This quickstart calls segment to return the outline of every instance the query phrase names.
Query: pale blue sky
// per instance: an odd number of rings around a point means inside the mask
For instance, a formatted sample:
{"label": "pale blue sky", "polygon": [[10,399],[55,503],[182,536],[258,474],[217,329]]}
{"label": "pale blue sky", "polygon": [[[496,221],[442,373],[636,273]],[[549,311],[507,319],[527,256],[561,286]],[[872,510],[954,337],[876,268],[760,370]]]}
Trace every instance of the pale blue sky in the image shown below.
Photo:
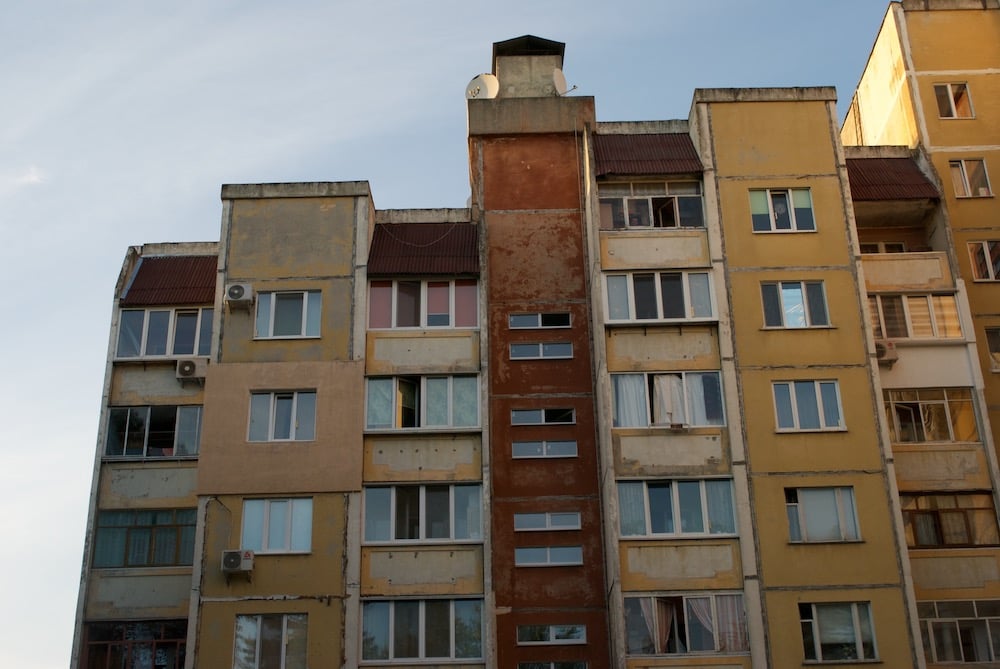
{"label": "pale blue sky", "polygon": [[0,589],[7,603],[0,615],[0,666],[51,669],[68,665],[115,280],[127,247],[145,242],[218,239],[221,183],[369,180],[377,208],[461,207],[469,196],[464,88],[473,76],[491,69],[492,42],[530,34],[567,43],[564,70],[573,95],[593,95],[601,121],[687,118],[694,87],[836,85],[841,117],[888,5],[881,0],[760,0],[753,2],[730,0],[512,0],[490,3],[475,0],[266,1],[9,0],[0,13],[0,277],[10,287],[0,340],[7,361],[0,396],[6,428],[0,440],[0,482],[11,506],[0,521]]}

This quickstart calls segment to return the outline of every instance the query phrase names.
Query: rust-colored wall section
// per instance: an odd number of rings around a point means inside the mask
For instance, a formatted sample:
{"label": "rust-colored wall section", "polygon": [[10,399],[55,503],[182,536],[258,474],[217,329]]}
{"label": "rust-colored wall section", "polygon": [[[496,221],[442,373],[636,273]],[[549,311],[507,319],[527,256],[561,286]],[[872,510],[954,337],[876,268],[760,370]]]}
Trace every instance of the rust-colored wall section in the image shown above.
{"label": "rust-colored wall section", "polygon": [[580,148],[575,137],[567,135],[537,135],[529,138],[517,137],[494,138],[482,141],[482,151],[485,210],[581,209],[580,173],[574,168],[580,163]]}

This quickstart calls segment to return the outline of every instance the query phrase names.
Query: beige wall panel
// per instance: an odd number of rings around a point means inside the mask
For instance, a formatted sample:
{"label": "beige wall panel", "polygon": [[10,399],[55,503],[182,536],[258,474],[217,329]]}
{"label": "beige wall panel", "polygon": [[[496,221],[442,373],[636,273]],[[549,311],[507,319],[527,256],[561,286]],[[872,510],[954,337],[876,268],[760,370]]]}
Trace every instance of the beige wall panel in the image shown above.
{"label": "beige wall panel", "polygon": [[909,446],[893,445],[893,451],[897,483],[900,491],[950,490],[991,489],[991,484],[985,451],[982,445],[967,446],[962,445]]}
{"label": "beige wall panel", "polygon": [[706,231],[698,230],[602,232],[600,236],[601,262],[603,271],[611,271],[641,268],[672,268],[709,267],[710,261]]}
{"label": "beige wall panel", "polygon": [[232,217],[227,262],[228,281],[247,279],[275,279],[289,277],[350,276],[354,268],[355,198],[276,198],[233,200]]}
{"label": "beige wall panel", "polygon": [[[882,461],[875,440],[878,434],[875,418],[871,387],[866,367],[839,368],[744,370],[742,392],[744,400],[747,447],[756,472],[825,471],[832,472],[861,469],[882,469]],[[801,380],[817,380],[838,379],[846,431],[798,432],[777,432],[772,382]]]}
{"label": "beige wall panel", "polygon": [[[248,494],[305,492],[360,489],[364,403],[363,362],[317,362],[313,363],[267,363],[221,364],[214,366],[213,381],[206,386],[206,412],[203,426],[198,488],[204,494],[239,492]],[[316,437],[313,441],[247,442],[250,391],[316,389]]]}
{"label": "beige wall panel", "polygon": [[765,602],[769,628],[781,632],[770,635],[772,667],[780,668],[803,666],[803,644],[798,607],[798,603],[849,602],[870,602],[878,657],[881,662],[880,666],[899,668],[916,666],[911,650],[906,608],[901,590],[897,588],[859,589],[838,589],[824,590],[786,590],[765,592]]}
{"label": "beige wall panel", "polygon": [[452,545],[440,547],[419,546],[384,548],[369,547],[362,550],[361,563],[361,596],[457,595],[480,594],[484,592],[483,571],[483,546]]}
{"label": "beige wall panel", "polygon": [[830,174],[836,171],[836,158],[831,136],[831,121],[825,101],[718,103],[711,105],[711,120],[716,162],[719,176],[809,175]]}
{"label": "beige wall panel", "polygon": [[886,292],[912,290],[954,290],[955,284],[949,268],[945,252],[922,252],[916,253],[876,254],[863,256],[862,263],[866,289],[871,292]]}
{"label": "beige wall panel", "polygon": [[[900,583],[893,526],[889,510],[885,480],[881,475],[866,475],[853,472],[842,475],[779,476],[755,477],[753,484],[762,573],[768,587],[808,587],[857,585],[861,579],[870,584]],[[785,508],[785,488],[807,487],[848,486],[853,488],[861,542],[790,543],[789,525]]]}
{"label": "beige wall panel", "polygon": [[723,432],[706,428],[686,432],[663,429],[641,430],[616,429],[612,436],[615,453],[615,474],[620,476],[706,475],[728,473],[730,469],[730,458],[726,441]]}
{"label": "beige wall panel", "polygon": [[108,620],[174,618],[187,618],[192,584],[190,567],[158,569],[132,569],[94,570],[90,572],[90,585],[88,589],[85,617],[89,620],[101,619]]}
{"label": "beige wall panel", "polygon": [[255,317],[255,306],[248,309],[225,309],[223,313],[223,344],[221,360],[227,363],[250,362],[279,362],[345,360],[349,359],[351,328],[354,304],[352,279],[348,277],[321,280],[292,279],[281,281],[253,281],[254,292],[264,292],[280,290],[321,290],[321,336],[317,338],[254,339]]}
{"label": "beige wall panel", "polygon": [[608,372],[705,370],[720,370],[720,361],[717,330],[715,326],[677,325],[669,326],[619,327],[609,328],[606,335],[607,353]]}
{"label": "beige wall panel", "polygon": [[728,657],[724,660],[713,658],[686,657],[676,658],[663,657],[659,658],[646,658],[626,659],[626,669],[656,669],[662,667],[669,667],[677,669],[694,669],[698,668],[727,669],[750,669],[752,662],[750,656],[744,658],[736,657]]}
{"label": "beige wall panel", "polygon": [[932,387],[971,387],[974,383],[974,378],[966,348],[963,344],[952,346],[910,344],[909,342],[897,342],[898,359],[891,367],[879,366],[879,372],[882,389]]}
{"label": "beige wall panel", "polygon": [[368,375],[408,374],[425,372],[477,372],[480,367],[479,332],[463,330],[449,331],[432,330],[419,332],[403,332],[369,331],[367,335],[367,352],[366,371]]}
{"label": "beige wall panel", "polygon": [[477,481],[482,479],[482,437],[478,434],[459,434],[391,437],[385,436],[369,436],[365,438],[364,455],[364,479],[365,483],[382,482],[448,481]]}
{"label": "beige wall panel", "polygon": [[706,540],[695,542],[621,542],[619,548],[621,564],[621,587],[624,592],[667,590],[678,591],[708,589],[742,589],[742,573],[737,540]]}
{"label": "beige wall panel", "polygon": [[[743,267],[798,267],[804,264],[821,267],[831,266],[846,267],[851,260],[851,253],[840,184],[837,176],[793,177],[781,175],[768,179],[721,180],[719,184],[725,255],[731,269]],[[799,188],[810,187],[816,231],[808,232],[753,232],[749,193],[751,189],[774,188]]]}
{"label": "beige wall panel", "polygon": [[994,69],[1000,62],[1000,40],[996,39],[1000,31],[1000,14],[996,11],[979,11],[958,10],[954,11],[910,11],[906,13],[906,23],[910,46],[910,53],[916,70]]}
{"label": "beige wall panel", "polygon": [[109,463],[102,465],[99,494],[100,507],[106,509],[141,508],[194,508],[197,504],[195,491],[197,472],[197,462],[182,463],[174,462],[153,463],[146,461],[141,463]]}
{"label": "beige wall panel", "polygon": [[204,549],[202,591],[204,596],[238,598],[254,597],[264,593],[294,596],[322,596],[341,597],[345,594],[344,575],[344,563],[346,552],[347,534],[348,496],[339,494],[313,495],[311,551],[305,554],[259,554],[255,556],[254,569],[249,579],[243,574],[226,575],[221,570],[221,557],[224,550],[239,549],[241,540],[243,499],[239,497],[213,497],[208,503]]}
{"label": "beige wall panel", "polygon": [[970,548],[961,550],[949,549],[910,551],[910,561],[917,600],[939,599],[988,598],[1000,598],[1000,548]]}
{"label": "beige wall panel", "polygon": [[203,387],[201,383],[189,381],[182,382],[176,378],[176,359],[168,362],[152,362],[144,364],[115,364],[112,371],[111,392],[109,404],[113,406],[139,406],[151,404],[169,405],[174,404],[201,404],[203,396]]}

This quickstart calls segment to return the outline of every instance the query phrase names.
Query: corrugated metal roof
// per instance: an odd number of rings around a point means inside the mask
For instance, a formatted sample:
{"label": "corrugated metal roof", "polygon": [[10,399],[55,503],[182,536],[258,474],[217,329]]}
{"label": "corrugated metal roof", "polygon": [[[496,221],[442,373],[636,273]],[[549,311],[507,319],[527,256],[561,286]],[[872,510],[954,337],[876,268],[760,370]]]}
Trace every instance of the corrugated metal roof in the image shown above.
{"label": "corrugated metal roof", "polygon": [[479,275],[478,233],[476,226],[470,223],[398,223],[394,224],[379,224],[375,228],[368,260],[368,274],[374,276],[422,275]]}
{"label": "corrugated metal roof", "polygon": [[616,175],[671,174],[702,172],[703,167],[689,135],[685,133],[666,133],[662,134],[646,134],[594,135],[594,147],[597,176]]}
{"label": "corrugated metal roof", "polygon": [[852,199],[858,201],[906,200],[919,199],[938,199],[940,194],[935,186],[921,171],[915,162],[909,158],[847,158],[847,167]]}
{"label": "corrugated metal roof", "polygon": [[142,258],[120,302],[122,306],[201,305],[214,303],[217,267],[217,256],[156,256]]}

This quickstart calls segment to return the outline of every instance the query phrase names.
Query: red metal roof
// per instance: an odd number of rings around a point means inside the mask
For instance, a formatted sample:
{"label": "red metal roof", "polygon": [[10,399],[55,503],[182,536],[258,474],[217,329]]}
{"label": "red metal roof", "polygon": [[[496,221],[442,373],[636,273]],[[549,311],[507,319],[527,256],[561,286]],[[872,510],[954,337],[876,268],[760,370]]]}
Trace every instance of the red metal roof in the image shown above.
{"label": "red metal roof", "polygon": [[213,304],[215,292],[217,267],[217,256],[158,256],[142,258],[120,302],[122,306],[200,305]]}
{"label": "red metal roof", "polygon": [[368,274],[374,276],[422,275],[479,275],[478,233],[476,226],[470,223],[386,223],[375,226],[368,262]]}
{"label": "red metal roof", "polygon": [[852,199],[857,201],[911,200],[916,199],[936,199],[941,196],[936,187],[921,171],[915,161],[909,158],[847,158],[847,167]]}
{"label": "red metal roof", "polygon": [[594,135],[594,146],[597,176],[616,175],[671,174],[702,172],[703,168],[690,136],[685,133],[664,133],[662,134],[650,134]]}

